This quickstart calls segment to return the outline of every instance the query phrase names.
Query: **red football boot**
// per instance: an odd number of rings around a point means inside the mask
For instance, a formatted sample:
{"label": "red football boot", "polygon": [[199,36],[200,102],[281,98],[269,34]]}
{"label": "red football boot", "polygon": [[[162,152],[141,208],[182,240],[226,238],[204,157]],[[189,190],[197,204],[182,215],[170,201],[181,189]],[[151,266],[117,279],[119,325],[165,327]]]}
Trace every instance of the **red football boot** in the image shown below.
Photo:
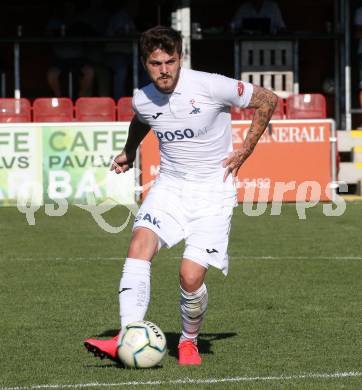
{"label": "red football boot", "polygon": [[179,362],[178,360],[179,365],[201,365],[201,358],[199,354],[198,349],[195,343],[191,340],[184,340],[178,345],[179,355]]}
{"label": "red football boot", "polygon": [[84,340],[84,345],[89,352],[93,353],[96,357],[100,357],[101,359],[108,358],[114,360],[119,360],[117,353],[118,339],[118,335],[110,339],[106,340],[102,340],[89,338]]}

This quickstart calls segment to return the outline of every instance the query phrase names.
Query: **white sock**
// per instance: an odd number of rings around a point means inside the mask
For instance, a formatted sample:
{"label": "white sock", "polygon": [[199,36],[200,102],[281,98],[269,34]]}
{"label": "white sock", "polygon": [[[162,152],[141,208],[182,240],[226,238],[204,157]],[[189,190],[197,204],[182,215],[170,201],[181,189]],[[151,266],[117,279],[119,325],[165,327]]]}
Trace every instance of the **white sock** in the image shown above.
{"label": "white sock", "polygon": [[193,292],[188,292],[184,290],[180,287],[181,292],[180,307],[181,311],[182,327],[182,333],[180,338],[180,342],[186,339],[192,339],[196,344],[197,339],[207,307],[208,301],[208,295],[206,285],[202,283],[202,286],[197,290]]}
{"label": "white sock", "polygon": [[119,293],[120,315],[121,329],[131,322],[143,320],[147,310],[150,298],[150,269],[151,265],[150,261],[130,258],[126,258],[120,283]]}

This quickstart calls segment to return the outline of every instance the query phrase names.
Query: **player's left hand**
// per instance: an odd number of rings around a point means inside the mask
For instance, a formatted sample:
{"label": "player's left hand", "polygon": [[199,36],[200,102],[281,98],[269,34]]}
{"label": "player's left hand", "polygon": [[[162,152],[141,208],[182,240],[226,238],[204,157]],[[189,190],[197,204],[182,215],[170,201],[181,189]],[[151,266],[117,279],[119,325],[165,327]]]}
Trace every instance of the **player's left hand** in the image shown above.
{"label": "player's left hand", "polygon": [[225,167],[224,182],[225,182],[230,173],[233,177],[236,178],[239,169],[246,159],[247,157],[244,151],[240,149],[235,151],[234,151],[224,160],[223,165]]}
{"label": "player's left hand", "polygon": [[135,158],[135,156],[129,154],[124,151],[123,150],[120,154],[115,157],[113,161],[110,169],[111,171],[115,171],[117,174],[126,172],[131,168],[133,167],[133,162]]}

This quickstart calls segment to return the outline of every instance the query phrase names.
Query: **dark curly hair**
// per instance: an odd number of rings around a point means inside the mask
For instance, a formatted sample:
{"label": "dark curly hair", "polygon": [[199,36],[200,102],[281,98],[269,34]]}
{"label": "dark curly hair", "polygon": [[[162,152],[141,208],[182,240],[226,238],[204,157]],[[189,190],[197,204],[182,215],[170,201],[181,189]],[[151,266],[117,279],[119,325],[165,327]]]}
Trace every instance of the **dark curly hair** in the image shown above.
{"label": "dark curly hair", "polygon": [[141,57],[145,61],[152,52],[157,49],[160,49],[164,51],[169,55],[173,54],[175,50],[181,58],[182,50],[182,38],[181,34],[177,31],[169,27],[161,26],[156,26],[148,30],[147,30],[141,34],[139,44]]}

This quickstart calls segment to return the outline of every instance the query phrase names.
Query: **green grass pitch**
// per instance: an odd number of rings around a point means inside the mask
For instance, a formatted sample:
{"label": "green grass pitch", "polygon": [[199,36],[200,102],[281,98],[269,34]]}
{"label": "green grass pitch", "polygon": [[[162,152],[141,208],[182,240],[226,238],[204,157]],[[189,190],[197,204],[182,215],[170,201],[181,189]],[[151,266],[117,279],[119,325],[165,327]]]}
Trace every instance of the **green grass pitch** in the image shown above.
{"label": "green grass pitch", "polygon": [[[149,388],[176,389],[362,389],[362,203],[349,203],[345,215],[338,217],[324,217],[321,205],[307,211],[307,220],[298,220],[295,204],[284,205],[280,216],[270,216],[270,209],[260,217],[249,217],[244,214],[241,205],[235,210],[229,248],[230,270],[227,278],[213,268],[208,273],[209,306],[199,342],[203,363],[201,367],[178,367],[176,357],[179,331],[178,282],[178,266],[183,246],[161,251],[152,265],[152,296],[147,318],[160,326],[168,339],[168,352],[160,368],[144,370],[124,369],[112,361],[96,359],[83,348],[84,337],[104,337],[114,335],[118,327],[118,286],[121,269],[130,236],[130,227],[118,234],[105,233],[95,222],[87,211],[72,206],[64,217],[49,217],[41,209],[35,214],[36,226],[28,226],[24,215],[15,208],[0,208],[0,390]],[[128,210],[119,208],[106,213],[106,220],[117,227],[125,220]]]}

